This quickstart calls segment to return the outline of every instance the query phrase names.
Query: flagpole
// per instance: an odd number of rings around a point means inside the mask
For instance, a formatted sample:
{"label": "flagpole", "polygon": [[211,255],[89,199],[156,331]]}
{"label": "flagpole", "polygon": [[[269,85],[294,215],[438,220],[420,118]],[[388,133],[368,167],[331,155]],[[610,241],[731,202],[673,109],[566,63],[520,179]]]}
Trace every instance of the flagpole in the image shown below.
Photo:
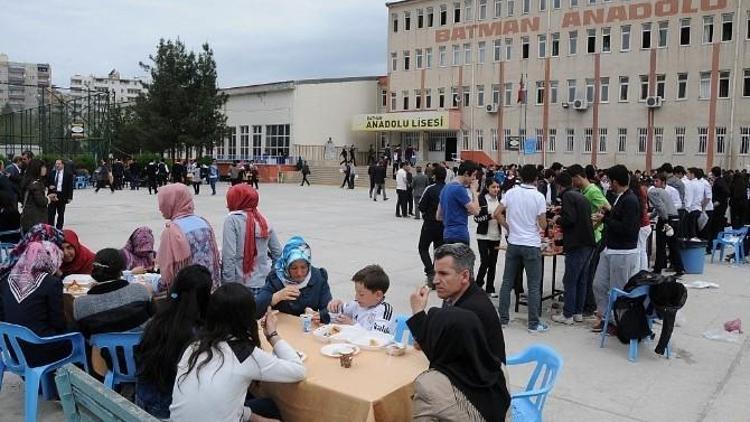
{"label": "flagpole", "polygon": [[[527,129],[527,106],[528,100],[527,102],[528,96],[528,74],[525,74],[526,83],[525,88],[523,108],[523,114],[524,136],[524,141],[523,139],[524,146],[525,150],[525,143],[528,136]],[[524,166],[526,163],[526,158],[524,153]]]}

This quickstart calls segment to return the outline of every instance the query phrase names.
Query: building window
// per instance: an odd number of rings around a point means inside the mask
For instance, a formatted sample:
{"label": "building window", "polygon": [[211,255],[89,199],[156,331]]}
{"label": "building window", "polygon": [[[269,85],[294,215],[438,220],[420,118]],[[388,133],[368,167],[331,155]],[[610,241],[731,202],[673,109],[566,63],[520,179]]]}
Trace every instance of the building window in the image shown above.
{"label": "building window", "polygon": [[500,103],[500,89],[499,85],[493,83],[492,88],[492,94],[491,92],[492,100],[492,104],[497,105],[501,104]]}
{"label": "building window", "polygon": [[404,30],[408,31],[409,29],[410,31],[411,18],[411,14],[409,11],[405,11],[404,14]]}
{"label": "building window", "polygon": [[522,48],[522,59],[528,59],[529,57],[529,37],[525,36],[521,38]]}
{"label": "building window", "polygon": [[484,64],[486,59],[486,42],[482,41],[478,43],[478,64]]}
{"label": "building window", "polygon": [[573,8],[578,6],[578,0],[570,0],[570,7]]}
{"label": "building window", "polygon": [[747,11],[746,20],[746,39],[749,40],[750,40],[750,10]]}
{"label": "building window", "polygon": [[443,4],[443,5],[440,6],[440,26],[445,26],[447,23],[447,6]]}
{"label": "building window", "polygon": [[629,25],[623,25],[625,26],[621,26],[621,51],[628,51],[630,50],[631,40],[631,26]]}
{"label": "building window", "polygon": [[522,14],[529,14],[530,10],[530,0],[522,0]]}
{"label": "building window", "polygon": [[657,47],[662,48],[667,47],[668,39],[668,31],[669,21],[663,21],[658,23],[658,34]]}
{"label": "building window", "polygon": [[584,153],[590,153],[592,152],[593,130],[592,128],[585,128],[584,135]]}
{"label": "building window", "polygon": [[558,81],[550,81],[550,103],[555,105],[558,101]]}
{"label": "building window", "polygon": [[649,79],[648,75],[640,75],[640,95],[639,99],[644,102],[648,96],[649,92]]}
{"label": "building window", "polygon": [[500,18],[502,15],[502,5],[503,1],[501,0],[496,0],[494,1],[495,9],[495,18]]}
{"label": "building window", "polygon": [[430,90],[429,88],[425,90],[425,108],[429,109],[432,108],[431,99],[431,88]]}
{"label": "building window", "polygon": [[556,133],[556,129],[552,128],[550,129],[549,130],[549,135],[547,144],[547,148],[548,152],[554,152],[555,150]]}
{"label": "building window", "polygon": [[464,51],[464,64],[466,65],[471,64],[472,60],[472,53],[471,44],[467,43],[463,45]]}
{"label": "building window", "polygon": [[253,125],[253,146],[252,150],[253,154],[253,157],[260,157],[263,155],[262,132],[262,126],[258,125]]}
{"label": "building window", "polygon": [[422,108],[422,95],[421,90],[417,89],[414,90],[415,105],[415,109],[417,110],[421,110]]}
{"label": "building window", "polygon": [[385,108],[386,106],[387,108],[387,92],[386,90],[382,90],[381,93],[381,106]]}
{"label": "building window", "polygon": [[229,159],[236,159],[237,145],[237,127],[230,127],[229,130],[228,156]]}
{"label": "building window", "polygon": [[716,154],[722,154],[726,153],[726,135],[727,131],[726,127],[716,127]]}
{"label": "building window", "polygon": [[561,0],[552,0],[552,5],[553,9],[557,10],[561,8]]}
{"label": "building window", "polygon": [[713,33],[714,27],[713,16],[703,16],[703,37],[702,41],[705,45],[713,42]]}
{"label": "building window", "polygon": [[459,139],[462,141],[463,149],[467,150],[470,149],[470,135],[469,131],[465,130],[459,132]]}
{"label": "building window", "polygon": [[399,19],[397,14],[393,14],[391,15],[392,23],[392,31],[395,33],[399,32],[398,31],[398,25]]}
{"label": "building window", "polygon": [[507,0],[507,16],[509,17],[514,15],[514,8],[515,0]]}
{"label": "building window", "polygon": [[513,39],[511,38],[506,38],[505,41],[505,45],[506,55],[505,59],[510,62],[512,55],[512,51]]}
{"label": "building window", "polygon": [[408,50],[404,50],[402,54],[403,54],[403,65],[404,71],[408,71],[410,68],[410,53]]}
{"label": "building window", "polygon": [[722,15],[722,41],[726,42],[732,40],[733,26],[733,13],[726,13]]}
{"label": "building window", "polygon": [[601,78],[600,79],[600,102],[603,103],[608,103],[609,101],[609,77],[603,77]]}
{"label": "building window", "polygon": [[391,100],[390,111],[395,111],[397,108],[397,96],[396,92],[391,92],[390,94]]}
{"label": "building window", "polygon": [[460,23],[461,21],[461,6],[460,2],[454,2],[453,5],[453,23]]}
{"label": "building window", "polygon": [[493,43],[493,58],[495,62],[497,62],[501,61],[502,51],[502,40],[500,39],[496,39]]}
{"label": "building window", "polygon": [[706,127],[699,127],[698,130],[698,153],[701,154],[705,154],[707,150],[708,128]]}
{"label": "building window", "polygon": [[680,46],[690,46],[691,30],[691,18],[684,18],[680,20]]}
{"label": "building window", "polygon": [[608,132],[607,128],[600,128],[599,131],[599,152],[604,153],[608,152],[607,151],[607,136]]}
{"label": "building window", "polygon": [[398,65],[397,53],[393,52],[391,54],[391,71],[396,73]]}
{"label": "building window", "polygon": [[651,48],[651,27],[652,27],[651,23],[643,23],[642,25],[641,40],[641,48],[643,49],[647,49]]}
{"label": "building window", "polygon": [[577,53],[577,46],[578,32],[576,31],[570,31],[569,34],[569,55],[576,55]]}
{"label": "building window", "polygon": [[618,128],[618,150],[616,150],[620,153],[624,153],[626,152],[627,142],[627,128]]}
{"label": "building window", "polygon": [[745,97],[749,97],[750,95],[750,69],[744,69],[743,72],[743,96]]}
{"label": "building window", "polygon": [[654,128],[654,153],[661,154],[663,151],[663,137],[664,129],[660,127],[656,127],[658,128]]}
{"label": "building window", "polygon": [[424,27],[424,13],[423,9],[417,9],[416,13],[417,17],[417,28],[420,29]]}
{"label": "building window", "polygon": [[454,66],[462,64],[461,63],[461,49],[460,45],[453,45],[452,48],[452,63]]}
{"label": "building window", "polygon": [[484,150],[483,134],[483,130],[481,129],[477,129],[476,132],[476,146],[478,150]]}
{"label": "building window", "polygon": [[470,86],[464,86],[462,87],[463,99],[463,103],[465,106],[469,106],[471,104],[470,99],[470,94],[471,94],[470,90]]}
{"label": "building window", "polygon": [[710,72],[700,72],[699,93],[699,99],[709,99],[711,94],[710,82],[711,76]]}
{"label": "building window", "polygon": [[403,104],[402,102],[403,107],[402,109],[404,110],[408,110],[409,108],[409,92],[407,91],[402,91],[402,98]]}
{"label": "building window", "polygon": [[596,51],[596,29],[588,29],[587,32],[587,53],[595,53]]}
{"label": "building window", "polygon": [[265,153],[272,156],[289,156],[290,134],[290,127],[289,123],[284,125],[266,125],[266,138]]}
{"label": "building window", "polygon": [[729,98],[730,92],[730,71],[719,71],[719,83],[718,98]]}
{"label": "building window", "polygon": [[602,28],[602,52],[607,53],[611,52],[611,28],[607,27],[608,28]]}
{"label": "building window", "polygon": [[439,66],[443,67],[447,65],[447,55],[446,46],[440,46],[438,47],[439,61]]}
{"label": "building window", "polygon": [[250,132],[249,133],[250,127],[248,126],[240,126],[240,159],[245,159],[249,158],[249,154]]}
{"label": "building window", "polygon": [[647,128],[638,128],[638,153],[645,153],[647,149]]}
{"label": "building window", "polygon": [[676,154],[682,154],[686,151],[684,150],[685,144],[685,127],[675,127],[675,147],[674,149]]}
{"label": "building window", "polygon": [[535,147],[536,152],[541,152],[543,148],[544,138],[544,130],[539,128],[537,128],[535,132],[536,132],[536,149]]}
{"label": "building window", "polygon": [[664,74],[658,74],[660,75],[656,75],[656,96],[661,97],[662,99],[666,98],[665,93],[666,79],[666,75]]}
{"label": "building window", "polygon": [[566,131],[566,148],[565,152],[566,152],[570,153],[574,151],[574,147],[575,129],[573,128],[567,128]]}
{"label": "building window", "polygon": [[505,149],[507,150],[511,150],[510,142],[511,130],[507,128],[503,130],[503,144],[505,145]]}
{"label": "building window", "polygon": [[558,57],[559,55],[560,34],[558,33],[552,33],[551,36],[551,56],[554,57]]}
{"label": "building window", "polygon": [[540,11],[544,11],[546,10],[546,6],[547,4],[546,0],[539,0],[539,9]]}
{"label": "building window", "polygon": [[489,0],[479,0],[479,7],[478,12],[479,12],[478,16],[478,20],[483,20],[487,18],[487,1]]}
{"label": "building window", "polygon": [[687,73],[678,73],[678,79],[677,99],[687,99],[688,74]]}
{"label": "building window", "polygon": [[440,108],[444,108],[445,106],[445,88],[438,88],[438,107]]}
{"label": "building window", "polygon": [[485,105],[484,90],[484,85],[478,85],[476,86],[477,92],[477,106],[482,107]]}
{"label": "building window", "polygon": [[622,102],[627,102],[628,100],[629,82],[629,77],[625,76],[620,76],[619,79],[619,101]]}
{"label": "building window", "polygon": [[590,78],[587,78],[585,82],[586,82],[586,99],[589,104],[591,104],[594,102],[595,86],[595,80]]}
{"label": "building window", "polygon": [[432,48],[429,48],[425,49],[425,68],[430,69],[432,66]]}
{"label": "building window", "polygon": [[503,105],[508,106],[512,105],[512,83],[509,82],[504,84],[504,100]]}
{"label": "building window", "polygon": [[750,127],[741,127],[740,130],[741,137],[740,140],[740,146],[739,155],[748,155],[750,152]]}
{"label": "building window", "polygon": [[543,104],[544,102],[544,81],[537,81],[536,84],[536,104]]}
{"label": "building window", "polygon": [[418,69],[422,69],[423,67],[423,50],[421,49],[416,49],[415,52],[416,68]]}
{"label": "building window", "polygon": [[473,9],[472,11],[473,5],[473,0],[465,0],[464,6],[465,8],[464,19],[465,21],[469,21],[473,20]]}
{"label": "building window", "polygon": [[538,58],[542,58],[546,57],[546,35],[538,35]]}
{"label": "building window", "polygon": [[497,129],[493,128],[491,130],[490,128],[491,142],[491,150],[493,151],[497,151],[498,149],[498,136]]}
{"label": "building window", "polygon": [[576,99],[576,95],[577,81],[573,79],[569,79],[568,81],[567,79],[568,91],[568,101],[569,103],[573,103]]}
{"label": "building window", "polygon": [[427,21],[427,27],[431,27],[430,28],[434,26],[434,11],[433,7],[427,7],[426,11]]}

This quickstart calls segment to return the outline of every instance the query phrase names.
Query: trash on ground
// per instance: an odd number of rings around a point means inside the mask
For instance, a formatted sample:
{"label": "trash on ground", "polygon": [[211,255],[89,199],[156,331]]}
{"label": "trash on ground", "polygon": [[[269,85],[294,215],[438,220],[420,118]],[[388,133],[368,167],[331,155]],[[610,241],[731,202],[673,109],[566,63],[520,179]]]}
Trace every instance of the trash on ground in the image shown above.
{"label": "trash on ground", "polygon": [[719,284],[716,283],[699,280],[694,280],[696,281],[683,282],[683,284],[686,288],[699,289],[715,288],[719,288]]}

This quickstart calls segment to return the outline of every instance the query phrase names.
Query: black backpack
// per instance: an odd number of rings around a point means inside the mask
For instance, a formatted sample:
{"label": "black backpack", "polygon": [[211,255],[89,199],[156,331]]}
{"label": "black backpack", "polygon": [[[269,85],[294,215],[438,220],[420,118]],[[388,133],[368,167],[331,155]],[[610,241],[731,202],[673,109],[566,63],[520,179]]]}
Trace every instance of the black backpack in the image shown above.
{"label": "black backpack", "polygon": [[646,311],[644,304],[646,296],[636,297],[637,298],[620,297],[615,301],[614,308],[614,315],[617,328],[617,338],[624,344],[628,344],[632,338],[640,341],[645,338],[653,336],[652,332],[649,328]]}

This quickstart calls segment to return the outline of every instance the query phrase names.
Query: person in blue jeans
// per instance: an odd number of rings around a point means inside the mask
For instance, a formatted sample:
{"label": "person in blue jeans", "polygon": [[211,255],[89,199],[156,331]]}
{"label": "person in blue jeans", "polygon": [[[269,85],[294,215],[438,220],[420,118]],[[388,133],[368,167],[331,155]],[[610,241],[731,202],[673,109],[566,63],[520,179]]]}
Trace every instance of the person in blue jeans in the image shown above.
{"label": "person in blue jeans", "polygon": [[545,197],[537,190],[536,183],[538,172],[534,165],[526,164],[521,170],[521,185],[506,192],[494,214],[508,234],[508,245],[505,257],[505,266],[500,294],[499,310],[501,323],[506,326],[509,322],[510,293],[521,266],[525,267],[528,289],[528,330],[533,333],[548,331],[548,326],[540,320],[541,284],[541,269],[542,260],[540,231],[545,230],[547,225]]}
{"label": "person in blue jeans", "polygon": [[589,263],[596,244],[594,237],[590,206],[587,200],[580,191],[572,187],[572,179],[569,173],[563,171],[555,179],[562,202],[560,213],[553,218],[553,222],[562,226],[563,236],[563,249],[565,253],[565,270],[563,281],[565,291],[563,313],[552,316],[552,320],[559,323],[570,325],[576,322],[583,322],[583,310],[587,293],[587,283],[589,271]]}
{"label": "person in blue jeans", "polygon": [[468,217],[479,215],[480,207],[476,193],[478,186],[477,174],[480,169],[476,163],[470,160],[466,160],[459,166],[457,175],[451,182],[446,184],[440,195],[440,200],[436,214],[436,219],[443,222],[444,229],[443,234],[444,244],[453,243],[462,243],[470,246],[470,236],[468,228]]}
{"label": "person in blue jeans", "polygon": [[212,195],[216,195],[216,183],[219,178],[219,171],[216,160],[213,160],[209,168],[208,174],[208,178],[207,178],[212,190]]}

